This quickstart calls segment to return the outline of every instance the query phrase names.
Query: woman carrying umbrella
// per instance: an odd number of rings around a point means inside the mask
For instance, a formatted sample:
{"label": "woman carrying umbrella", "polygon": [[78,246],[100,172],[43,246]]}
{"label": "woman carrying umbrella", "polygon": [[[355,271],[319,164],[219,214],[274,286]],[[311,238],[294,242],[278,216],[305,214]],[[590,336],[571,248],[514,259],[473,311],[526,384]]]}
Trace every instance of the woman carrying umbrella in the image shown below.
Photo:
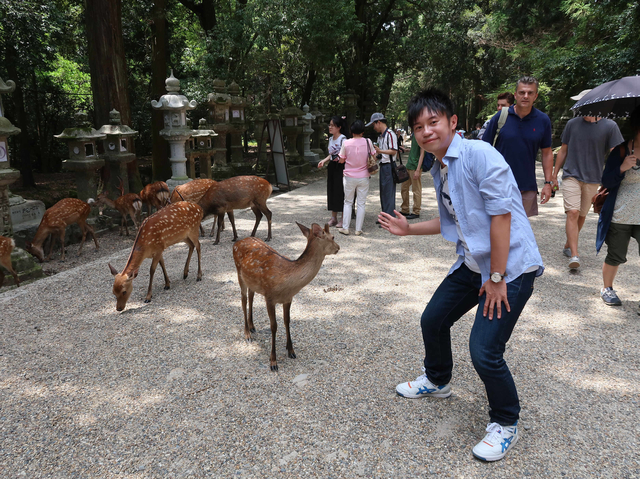
{"label": "woman carrying umbrella", "polygon": [[606,304],[612,306],[619,306],[623,304],[613,289],[613,282],[617,273],[619,266],[627,261],[627,254],[630,238],[634,237],[640,246],[640,160],[635,153],[635,142],[640,147],[640,106],[632,112],[629,120],[633,137],[612,150],[608,158],[602,177],[602,185],[610,191],[600,213],[597,233],[596,248],[599,253],[603,243],[607,243],[608,249],[602,270],[603,278],[603,287],[601,291],[601,297]]}

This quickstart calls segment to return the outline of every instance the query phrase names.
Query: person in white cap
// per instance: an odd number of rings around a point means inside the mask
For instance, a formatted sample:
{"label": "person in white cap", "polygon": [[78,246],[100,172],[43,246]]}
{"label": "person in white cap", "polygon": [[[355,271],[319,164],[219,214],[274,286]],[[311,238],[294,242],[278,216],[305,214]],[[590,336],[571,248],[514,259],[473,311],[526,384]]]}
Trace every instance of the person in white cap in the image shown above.
{"label": "person in white cap", "polygon": [[[591,205],[591,200],[596,193],[601,180],[605,160],[611,149],[624,141],[617,124],[611,120],[589,116],[572,118],[566,125],[561,138],[562,144],[557,156],[552,175],[554,186],[558,186],[558,176],[560,169],[563,169],[562,182],[562,188],[564,208],[566,215],[566,240],[563,250],[564,255],[570,258],[568,266],[573,271],[581,266],[578,251],[578,243],[579,233],[584,224]],[[577,95],[570,98],[578,102],[589,90],[584,90]]]}
{"label": "person in white cap", "polygon": [[392,215],[395,208],[396,186],[392,174],[392,166],[391,162],[395,160],[395,156],[398,150],[397,136],[392,130],[388,128],[386,119],[382,113],[373,113],[370,122],[365,125],[366,127],[373,125],[374,130],[379,134],[378,144],[374,145],[379,161],[379,182],[381,209],[384,212]]}

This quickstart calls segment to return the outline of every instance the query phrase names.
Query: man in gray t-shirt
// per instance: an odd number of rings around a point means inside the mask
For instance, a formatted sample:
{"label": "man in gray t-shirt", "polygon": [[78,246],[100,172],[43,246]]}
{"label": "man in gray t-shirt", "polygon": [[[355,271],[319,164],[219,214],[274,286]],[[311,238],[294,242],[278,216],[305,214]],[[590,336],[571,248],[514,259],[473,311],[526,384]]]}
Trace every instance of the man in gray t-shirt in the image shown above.
{"label": "man in gray t-shirt", "polygon": [[554,185],[558,184],[557,177],[559,170],[563,167],[562,188],[565,212],[567,216],[566,221],[566,234],[567,240],[563,251],[565,255],[570,258],[569,269],[577,269],[580,265],[578,254],[578,237],[591,205],[591,199],[596,192],[600,183],[605,160],[611,149],[624,141],[617,125],[614,121],[607,119],[599,119],[595,117],[578,117],[570,120],[567,124],[562,134],[562,145],[558,153],[552,177]]}

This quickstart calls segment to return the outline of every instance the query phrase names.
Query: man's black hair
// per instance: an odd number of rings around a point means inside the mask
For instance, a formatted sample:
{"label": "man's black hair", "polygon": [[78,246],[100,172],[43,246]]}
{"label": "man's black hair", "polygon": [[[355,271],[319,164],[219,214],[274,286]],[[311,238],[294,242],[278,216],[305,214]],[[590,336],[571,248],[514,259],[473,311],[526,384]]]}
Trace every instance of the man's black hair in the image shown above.
{"label": "man's black hair", "polygon": [[350,129],[352,134],[360,134],[364,133],[365,129],[364,121],[356,119],[351,125]]}
{"label": "man's black hair", "polygon": [[425,109],[432,113],[445,115],[449,121],[454,114],[454,102],[443,92],[435,88],[429,88],[421,91],[410,100],[408,107],[408,122],[410,127],[413,128],[414,124]]}

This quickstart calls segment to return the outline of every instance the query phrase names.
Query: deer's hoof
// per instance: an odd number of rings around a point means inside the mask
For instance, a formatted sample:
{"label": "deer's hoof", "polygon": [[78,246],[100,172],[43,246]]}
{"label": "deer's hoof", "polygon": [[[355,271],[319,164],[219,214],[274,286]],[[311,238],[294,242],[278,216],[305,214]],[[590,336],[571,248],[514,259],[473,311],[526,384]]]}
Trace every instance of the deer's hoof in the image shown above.
{"label": "deer's hoof", "polygon": [[165,284],[164,289],[165,291],[170,289],[170,286],[166,285]]}
{"label": "deer's hoof", "polygon": [[250,335],[249,337],[245,337],[246,341],[250,343],[253,342],[253,339]]}
{"label": "deer's hoof", "polygon": [[198,276],[196,280],[197,282],[202,281],[202,276]]}
{"label": "deer's hoof", "polygon": [[265,242],[270,242],[271,241],[271,237],[267,237],[265,240]]}
{"label": "deer's hoof", "polygon": [[188,273],[183,275],[183,280],[186,280],[188,276]]}
{"label": "deer's hoof", "polygon": [[297,357],[295,353],[293,352],[289,352],[288,355],[289,358],[295,359]]}
{"label": "deer's hoof", "polygon": [[272,365],[271,364],[270,370],[271,368],[271,371],[277,372],[278,370],[278,365],[276,364]]}
{"label": "deer's hoof", "polygon": [[146,299],[145,298],[144,303],[150,303],[151,301],[151,299]]}
{"label": "deer's hoof", "polygon": [[256,329],[255,328],[251,328],[250,331],[252,333],[256,333]]}

